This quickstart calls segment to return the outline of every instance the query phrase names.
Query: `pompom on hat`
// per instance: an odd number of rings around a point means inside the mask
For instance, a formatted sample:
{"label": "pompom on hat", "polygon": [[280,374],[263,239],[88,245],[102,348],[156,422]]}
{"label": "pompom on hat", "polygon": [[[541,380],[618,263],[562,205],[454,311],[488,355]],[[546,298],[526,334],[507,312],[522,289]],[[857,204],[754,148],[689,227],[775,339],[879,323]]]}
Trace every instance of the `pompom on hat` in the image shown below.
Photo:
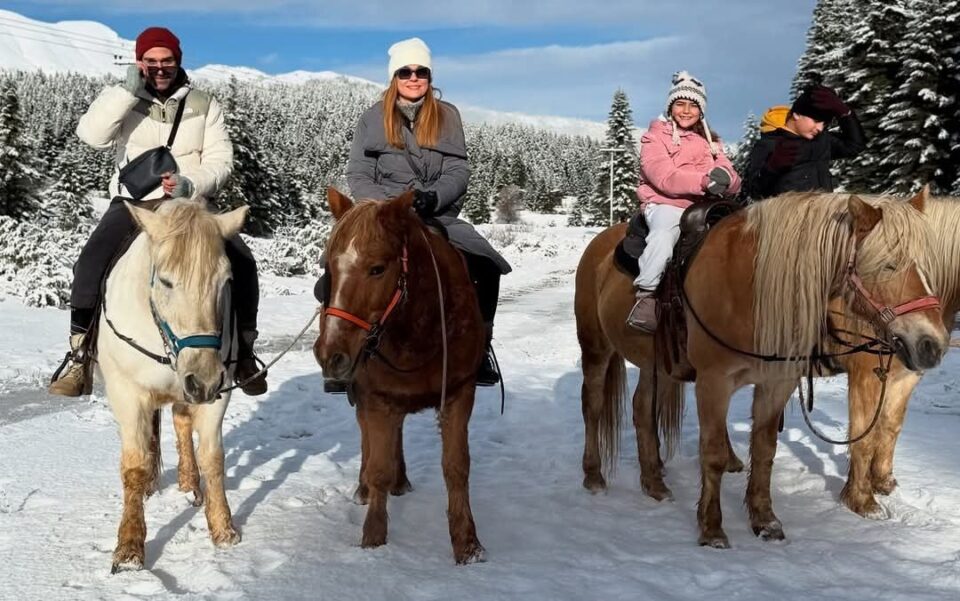
{"label": "pompom on hat", "polygon": [[150,49],[159,47],[166,48],[172,51],[179,65],[182,61],[182,53],[179,40],[169,29],[161,27],[151,27],[146,29],[137,36],[135,46],[135,54],[136,60],[142,60],[143,55]]}
{"label": "pompom on hat", "polygon": [[408,65],[417,65],[431,69],[431,52],[428,46],[420,38],[414,37],[394,43],[388,50],[389,59],[388,70],[388,81],[393,78],[396,71],[401,68]]}
{"label": "pompom on hat", "polygon": [[679,99],[691,100],[697,104],[701,112],[701,121],[703,125],[706,139],[713,155],[717,155],[719,151],[716,144],[713,140],[711,132],[706,120],[707,104],[706,88],[703,83],[686,71],[680,70],[673,75],[671,87],[668,94],[665,112],[665,116],[673,125],[672,141],[676,145],[680,145],[679,127],[674,121],[671,114],[671,109],[674,102]]}

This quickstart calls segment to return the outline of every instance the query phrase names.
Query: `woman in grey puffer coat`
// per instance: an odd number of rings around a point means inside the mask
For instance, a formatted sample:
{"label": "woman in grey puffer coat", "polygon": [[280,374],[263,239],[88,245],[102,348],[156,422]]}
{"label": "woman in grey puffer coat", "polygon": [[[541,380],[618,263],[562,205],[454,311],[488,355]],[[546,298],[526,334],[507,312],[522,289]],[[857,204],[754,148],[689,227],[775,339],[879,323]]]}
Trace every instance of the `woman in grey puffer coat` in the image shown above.
{"label": "woman in grey puffer coat", "polygon": [[[364,113],[359,122],[353,140],[346,173],[352,195],[357,199],[385,199],[395,197],[410,189],[415,191],[414,210],[423,218],[434,218],[446,227],[451,243],[465,254],[472,281],[476,286],[481,312],[486,325],[489,346],[498,299],[500,276],[511,271],[510,265],[470,224],[458,218],[467,188],[469,173],[463,129],[459,113],[453,105],[439,100],[433,93],[430,50],[418,37],[395,43],[389,50],[390,59],[388,70],[391,82],[382,99]],[[488,353],[478,375],[478,385],[492,385],[500,380]]]}

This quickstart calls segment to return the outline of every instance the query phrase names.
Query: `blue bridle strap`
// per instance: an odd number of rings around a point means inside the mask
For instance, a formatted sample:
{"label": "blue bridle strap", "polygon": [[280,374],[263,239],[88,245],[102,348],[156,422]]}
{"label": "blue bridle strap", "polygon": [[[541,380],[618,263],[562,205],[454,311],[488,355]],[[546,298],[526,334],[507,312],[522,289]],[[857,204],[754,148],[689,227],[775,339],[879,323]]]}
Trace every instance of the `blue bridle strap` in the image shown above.
{"label": "blue bridle strap", "polygon": [[193,335],[182,338],[177,337],[172,331],[167,322],[159,319],[158,324],[169,342],[174,355],[178,355],[180,351],[186,348],[207,348],[220,349],[222,345],[222,341],[221,336],[204,334]]}

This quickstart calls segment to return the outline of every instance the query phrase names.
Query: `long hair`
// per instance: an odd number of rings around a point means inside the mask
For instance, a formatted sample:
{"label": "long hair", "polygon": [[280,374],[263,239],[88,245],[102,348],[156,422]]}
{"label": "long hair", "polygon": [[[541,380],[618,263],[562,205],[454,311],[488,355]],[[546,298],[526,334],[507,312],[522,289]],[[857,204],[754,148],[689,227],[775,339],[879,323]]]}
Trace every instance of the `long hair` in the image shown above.
{"label": "long hair", "polygon": [[940,296],[944,309],[954,306],[960,299],[960,238],[955,233],[960,230],[960,198],[944,197],[930,197],[925,204],[924,214],[931,227],[934,247],[933,260],[928,262],[927,268],[935,292]]}
{"label": "long hair", "polygon": [[[443,122],[440,103],[436,96],[434,87],[430,81],[415,123],[414,132],[418,145],[422,147],[434,147],[438,141]],[[397,107],[399,96],[397,77],[395,75],[383,95],[384,131],[389,144],[398,148],[404,148],[402,132],[404,117]]]}

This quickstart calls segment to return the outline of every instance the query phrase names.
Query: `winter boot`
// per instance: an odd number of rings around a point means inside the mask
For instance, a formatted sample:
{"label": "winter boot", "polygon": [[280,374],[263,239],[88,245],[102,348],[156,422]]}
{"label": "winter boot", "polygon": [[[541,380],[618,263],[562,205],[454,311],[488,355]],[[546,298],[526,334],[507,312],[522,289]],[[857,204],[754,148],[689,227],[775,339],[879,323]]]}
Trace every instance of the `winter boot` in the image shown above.
{"label": "winter boot", "polygon": [[85,334],[79,333],[70,335],[70,343],[71,351],[64,360],[64,364],[54,375],[47,391],[51,394],[72,397],[78,397],[84,395],[89,395],[92,391],[92,376],[89,359],[86,353],[82,348]]}
{"label": "winter boot", "polygon": [[636,288],[636,301],[629,314],[626,322],[630,327],[645,333],[651,334],[655,332],[657,326],[656,305],[656,299],[653,295],[653,291],[639,288]]}
{"label": "winter boot", "polygon": [[486,337],[486,348],[483,360],[478,370],[476,382],[478,386],[492,386],[500,382],[501,377],[498,369],[495,364],[491,345],[492,341],[493,323],[485,323]]}
{"label": "winter boot", "polygon": [[234,375],[234,379],[244,393],[249,396],[258,396],[266,393],[268,388],[266,380],[267,372],[259,373],[260,369],[257,359],[253,351],[253,346],[258,334],[257,330],[248,330],[240,333],[237,364]]}

